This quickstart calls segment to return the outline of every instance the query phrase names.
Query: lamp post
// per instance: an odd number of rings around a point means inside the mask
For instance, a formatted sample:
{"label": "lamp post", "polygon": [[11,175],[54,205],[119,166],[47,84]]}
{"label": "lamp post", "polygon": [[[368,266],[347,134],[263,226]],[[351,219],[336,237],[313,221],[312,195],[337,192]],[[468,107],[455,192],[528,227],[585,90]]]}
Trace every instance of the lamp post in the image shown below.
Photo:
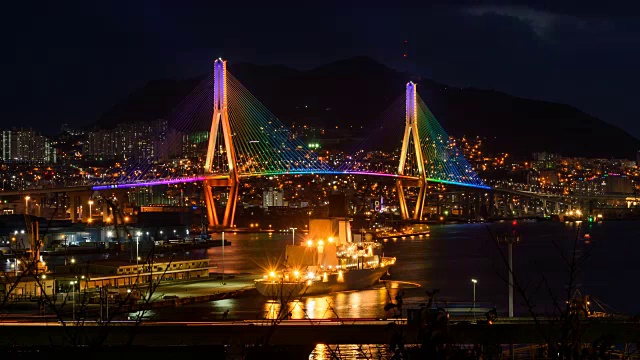
{"label": "lamp post", "polygon": [[28,211],[28,201],[30,200],[30,196],[26,195],[28,196],[25,196],[25,214],[26,214],[30,213]]}
{"label": "lamp post", "polygon": [[72,320],[75,321],[75,285],[76,281],[70,281],[70,283],[72,287]]}
{"label": "lamp post", "polygon": [[295,245],[295,231],[297,228],[292,227],[290,228],[292,231],[292,245]]}
{"label": "lamp post", "polygon": [[91,198],[88,202],[89,206],[89,217],[88,221],[91,222],[92,216],[92,209],[93,201]]}
{"label": "lamp post", "polygon": [[476,299],[476,285],[478,281],[475,279],[471,279],[471,280],[473,284],[473,311],[474,317],[475,319],[475,315]]}
{"label": "lamp post", "polygon": [[141,235],[141,233],[139,230],[136,234],[136,263],[138,266],[139,256],[139,239]]}
{"label": "lamp post", "polygon": [[[509,289],[508,293],[509,297],[509,316],[510,318],[514,317],[513,290],[514,286],[513,271],[513,245],[518,243],[520,239],[519,235],[515,227],[510,234],[506,233],[502,236],[497,239],[499,243],[506,243],[508,250],[508,269]],[[513,223],[514,227],[517,223],[515,220]]]}

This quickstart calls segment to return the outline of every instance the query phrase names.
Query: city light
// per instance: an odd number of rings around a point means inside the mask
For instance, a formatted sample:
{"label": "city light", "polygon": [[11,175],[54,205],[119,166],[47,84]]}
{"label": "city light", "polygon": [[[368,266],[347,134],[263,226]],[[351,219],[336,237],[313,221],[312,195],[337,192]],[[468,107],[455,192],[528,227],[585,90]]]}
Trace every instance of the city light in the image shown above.
{"label": "city light", "polygon": [[[410,74],[371,65],[372,60],[342,61],[313,72],[291,71],[281,66],[255,67],[249,75],[227,73],[226,61],[214,54],[212,75],[202,81],[187,81],[194,91],[171,91],[169,102],[166,93],[146,85],[121,102],[106,105],[112,109],[102,120],[83,127],[80,120],[89,122],[97,101],[89,101],[107,88],[109,93],[125,92],[131,89],[114,89],[116,79],[122,86],[155,76],[193,72],[193,64],[179,64],[185,57],[160,42],[162,56],[144,42],[138,57],[114,52],[78,60],[75,51],[56,51],[62,65],[82,62],[86,68],[101,69],[123,57],[133,70],[81,84],[82,98],[67,96],[77,84],[72,71],[54,92],[22,91],[22,86],[13,90],[19,96],[14,108],[30,111],[29,104],[48,105],[41,98],[50,97],[56,112],[31,121],[29,113],[5,117],[0,175],[2,175],[2,194],[6,194],[1,212],[16,219],[15,225],[6,224],[0,241],[10,244],[18,268],[18,257],[35,256],[42,239],[42,251],[45,254],[63,251],[65,267],[51,261],[50,290],[29,285],[29,266],[23,266],[25,277],[17,278],[20,300],[57,298],[61,304],[73,302],[72,318],[66,308],[57,313],[62,330],[69,317],[76,321],[75,303],[82,304],[77,324],[108,325],[115,318],[118,327],[131,325],[134,331],[141,319],[130,321],[144,300],[155,301],[147,291],[162,282],[159,292],[180,294],[180,301],[163,301],[168,306],[217,297],[215,306],[199,306],[202,313],[183,320],[175,310],[159,310],[149,325],[162,326],[168,313],[171,322],[157,342],[181,342],[180,330],[189,325],[217,326],[223,342],[243,346],[232,337],[252,332],[246,325],[260,325],[260,319],[277,309],[271,325],[281,322],[294,331],[288,341],[322,342],[324,331],[351,342],[349,329],[393,325],[401,331],[417,319],[416,304],[427,304],[422,286],[432,286],[431,271],[418,271],[432,255],[449,267],[441,275],[472,274],[473,317],[495,306],[501,311],[507,294],[499,285],[501,276],[487,276],[493,249],[480,240],[523,231],[523,280],[540,269],[555,269],[549,242],[573,230],[607,250],[611,238],[628,240],[605,254],[633,274],[633,235],[616,229],[616,223],[596,224],[603,219],[638,217],[640,156],[633,94],[620,97],[633,81],[635,37],[612,14],[604,26],[585,26],[589,31],[568,31],[570,37],[547,33],[544,40],[554,45],[530,56],[561,75],[568,69],[571,75],[576,44],[595,38],[597,56],[579,56],[581,69],[614,69],[615,76],[588,76],[589,86],[571,76],[544,77],[547,87],[556,91],[538,93],[541,101],[594,98],[589,110],[625,129],[622,131],[570,106],[520,99],[503,93],[465,88],[486,84],[488,78],[519,94],[537,95],[521,89],[535,89],[543,77],[527,76],[527,69],[515,66],[512,75],[496,74],[496,65],[474,72],[467,80],[463,71],[456,78],[456,87],[434,84],[425,79],[400,86]],[[190,23],[172,36],[175,26],[161,24],[165,17],[100,22],[106,35],[132,34],[131,23],[162,29],[159,38],[194,38],[184,30],[203,28],[189,22],[204,21],[226,36],[236,30],[258,35],[252,42],[270,49],[261,62],[272,63],[287,54],[278,54],[279,43],[285,43],[286,53],[299,54],[293,60],[287,56],[282,66],[314,57],[300,47],[313,45],[305,27],[291,28],[302,41],[284,41],[277,30],[282,21],[272,14],[290,16],[276,7],[262,9],[261,17],[271,21],[266,26],[213,6],[188,19],[183,15],[193,13],[193,8],[173,12],[170,25]],[[451,309],[456,314],[450,332],[469,336],[468,343],[495,331],[516,327],[518,331],[498,331],[510,336],[497,337],[493,343],[511,344],[510,358],[537,353],[535,344],[523,344],[535,329],[523,310],[521,321],[504,321],[496,330],[470,320],[468,283],[451,281],[441,296],[466,308]],[[376,23],[386,38],[397,39],[404,51],[395,53],[415,67],[412,39],[420,37],[420,31],[400,36],[407,26],[397,26],[398,21]],[[285,290],[346,289],[379,273],[386,280],[368,291],[347,291],[308,299],[305,293],[285,294]],[[220,231],[234,231],[230,271],[238,274],[222,289],[211,280],[221,274],[224,283],[225,232],[222,232],[222,262],[217,262]],[[264,280],[286,298],[274,301],[275,294],[256,302],[229,299]],[[372,11],[363,14],[344,6],[336,8],[335,15],[344,20],[339,33],[350,35]],[[560,356],[564,350],[587,351],[589,341],[573,336],[548,346],[549,356]],[[142,228],[150,229],[140,245],[150,251],[146,263],[134,274],[131,229],[136,236],[136,261]],[[427,25],[438,12],[429,15],[429,8],[393,11],[392,19],[420,18]],[[597,293],[624,309],[636,299],[597,286]],[[99,36],[97,40],[86,26],[72,27],[68,37],[78,35],[93,44],[118,42]],[[36,131],[21,128],[39,120],[47,129],[60,128],[60,135],[42,136]],[[330,20],[308,28],[330,40],[336,31]],[[434,305],[434,321],[447,333],[448,310]],[[341,44],[319,44],[318,52],[345,58]],[[477,63],[477,56],[438,55],[441,62]],[[477,27],[459,26],[460,19],[451,17],[448,25],[470,32],[471,38],[486,38]],[[70,7],[55,18],[60,24],[70,24],[82,13]],[[503,44],[513,49],[530,48],[528,33]],[[364,44],[353,44],[367,55],[376,51],[380,39],[364,39]],[[122,253],[131,251],[130,260],[97,274],[102,262],[116,263]],[[28,32],[47,35],[48,21],[27,23]],[[617,344],[604,350],[609,355],[627,356],[627,344]],[[309,340],[295,326],[313,324],[318,338]],[[38,90],[38,83],[52,83],[51,74],[25,77]],[[370,271],[379,264],[395,265],[388,254],[400,254],[397,269]],[[214,19],[235,17],[240,26],[226,28]],[[483,305],[476,307],[477,275],[484,276],[480,296]],[[36,329],[23,339],[26,346],[43,338]],[[223,312],[234,320],[224,325],[209,321]],[[589,276],[577,278],[583,291],[594,288]],[[268,201],[263,188],[277,188],[277,201]],[[398,306],[392,315],[384,306],[395,294]],[[583,256],[583,247],[594,247],[578,236],[580,252],[570,252],[575,257]],[[316,345],[317,358],[326,357],[329,345]],[[92,199],[104,212],[93,222]],[[568,15],[553,15],[552,25],[563,25]],[[474,356],[481,346],[455,346]],[[178,229],[190,227],[194,236],[178,236]],[[499,15],[524,15],[498,6]],[[96,278],[77,285],[81,272]],[[45,305],[33,319],[52,315]],[[139,60],[153,58],[155,66],[145,68]],[[600,277],[614,284],[618,278],[606,272]],[[190,260],[169,265],[175,254]],[[607,330],[616,329],[618,319],[607,320]],[[17,30],[15,44],[29,44]],[[543,328],[551,321],[545,315],[535,327]],[[418,225],[433,224],[433,237]],[[103,17],[123,13],[125,9],[100,13]],[[537,295],[538,309],[551,307]],[[474,8],[471,15],[485,14],[486,8]],[[36,74],[14,66],[16,74]],[[630,316],[616,314],[623,326]],[[25,217],[16,216],[24,200]],[[390,17],[383,9],[373,19]],[[591,293],[588,298],[594,305],[601,305]],[[259,273],[257,280],[240,275]],[[291,270],[297,281],[287,284]],[[600,319],[584,319],[581,323],[597,323]],[[74,129],[56,119],[79,125]],[[559,314],[560,319],[572,319],[571,314]],[[496,346],[506,358],[506,346]],[[380,111],[393,102],[393,111]],[[508,64],[509,57],[494,56]],[[37,47],[46,56],[48,48]]]}

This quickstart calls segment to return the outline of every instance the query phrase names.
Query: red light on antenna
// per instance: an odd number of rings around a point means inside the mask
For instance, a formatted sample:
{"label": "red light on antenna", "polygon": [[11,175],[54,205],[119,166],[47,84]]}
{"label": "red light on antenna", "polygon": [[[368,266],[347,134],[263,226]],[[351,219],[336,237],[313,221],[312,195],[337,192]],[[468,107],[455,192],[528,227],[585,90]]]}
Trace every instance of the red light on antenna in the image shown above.
{"label": "red light on antenna", "polygon": [[407,54],[403,54],[403,57],[407,57]]}
{"label": "red light on antenna", "polygon": [[517,225],[517,221],[515,220],[513,220],[512,222],[512,226],[513,224],[514,226]]}

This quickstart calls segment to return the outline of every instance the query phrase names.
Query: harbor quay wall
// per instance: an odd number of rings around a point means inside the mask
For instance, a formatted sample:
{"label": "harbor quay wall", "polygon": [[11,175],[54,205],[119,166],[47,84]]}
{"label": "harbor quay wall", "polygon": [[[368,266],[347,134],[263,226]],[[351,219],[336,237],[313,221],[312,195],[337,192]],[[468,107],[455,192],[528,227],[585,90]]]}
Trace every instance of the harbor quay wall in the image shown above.
{"label": "harbor quay wall", "polygon": [[[138,346],[159,346],[176,345],[185,346],[244,345],[266,344],[277,346],[282,345],[343,344],[388,344],[401,333],[407,344],[420,344],[419,326],[391,322],[383,320],[362,320],[352,319],[348,321],[288,320],[277,322],[268,321],[218,322],[143,322],[128,321],[109,323],[108,327],[98,322],[68,323],[64,325],[56,322],[24,324],[8,323],[0,324],[0,348],[15,346],[62,346],[68,343],[68,331],[81,335],[79,341],[89,341],[98,336],[106,336],[103,346],[120,346],[127,344]],[[544,323],[540,325],[525,323],[449,325],[445,338],[447,342],[459,344],[481,344],[486,343],[509,344],[545,344],[545,334],[560,334],[560,328],[557,323]],[[606,337],[611,343],[635,343],[640,341],[640,324],[624,322],[595,322],[589,324],[582,337],[586,344]],[[34,336],[34,334],[47,334],[47,336]]]}

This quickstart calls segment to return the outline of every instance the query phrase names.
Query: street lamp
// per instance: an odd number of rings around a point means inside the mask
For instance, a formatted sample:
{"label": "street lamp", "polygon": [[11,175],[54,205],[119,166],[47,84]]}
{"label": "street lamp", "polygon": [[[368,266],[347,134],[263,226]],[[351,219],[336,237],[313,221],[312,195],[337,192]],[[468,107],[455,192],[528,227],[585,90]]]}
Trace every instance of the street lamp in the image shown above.
{"label": "street lamp", "polygon": [[141,235],[141,233],[139,230],[136,234],[136,263],[138,266],[139,256],[139,239]]}
{"label": "street lamp", "polygon": [[25,214],[28,214],[28,201],[30,200],[30,196],[25,196]]}
{"label": "street lamp", "polygon": [[93,203],[94,203],[92,199],[91,198],[88,202],[89,206],[89,222],[91,222],[92,216],[92,207]]}
{"label": "street lamp", "polygon": [[75,321],[75,283],[77,283],[77,281],[70,281],[70,283],[72,287],[72,320]]}
{"label": "street lamp", "polygon": [[289,229],[293,230],[292,231],[292,245],[295,245],[295,230],[298,229],[293,227]]}
{"label": "street lamp", "polygon": [[222,285],[226,285],[225,281],[224,280],[224,247],[225,243],[224,236],[224,231],[221,232],[222,250]]}
{"label": "street lamp", "polygon": [[[508,251],[508,262],[509,296],[509,316],[510,318],[514,317],[514,293],[513,295],[514,289],[513,260],[513,245],[519,243],[520,239],[519,235],[516,229],[514,228],[511,234],[506,233],[501,236],[497,238],[498,243],[506,243]],[[514,220],[514,225],[517,224]]]}
{"label": "street lamp", "polygon": [[475,315],[476,299],[476,285],[478,281],[475,279],[471,279],[471,280],[473,284],[473,311],[474,317],[475,319]]}

